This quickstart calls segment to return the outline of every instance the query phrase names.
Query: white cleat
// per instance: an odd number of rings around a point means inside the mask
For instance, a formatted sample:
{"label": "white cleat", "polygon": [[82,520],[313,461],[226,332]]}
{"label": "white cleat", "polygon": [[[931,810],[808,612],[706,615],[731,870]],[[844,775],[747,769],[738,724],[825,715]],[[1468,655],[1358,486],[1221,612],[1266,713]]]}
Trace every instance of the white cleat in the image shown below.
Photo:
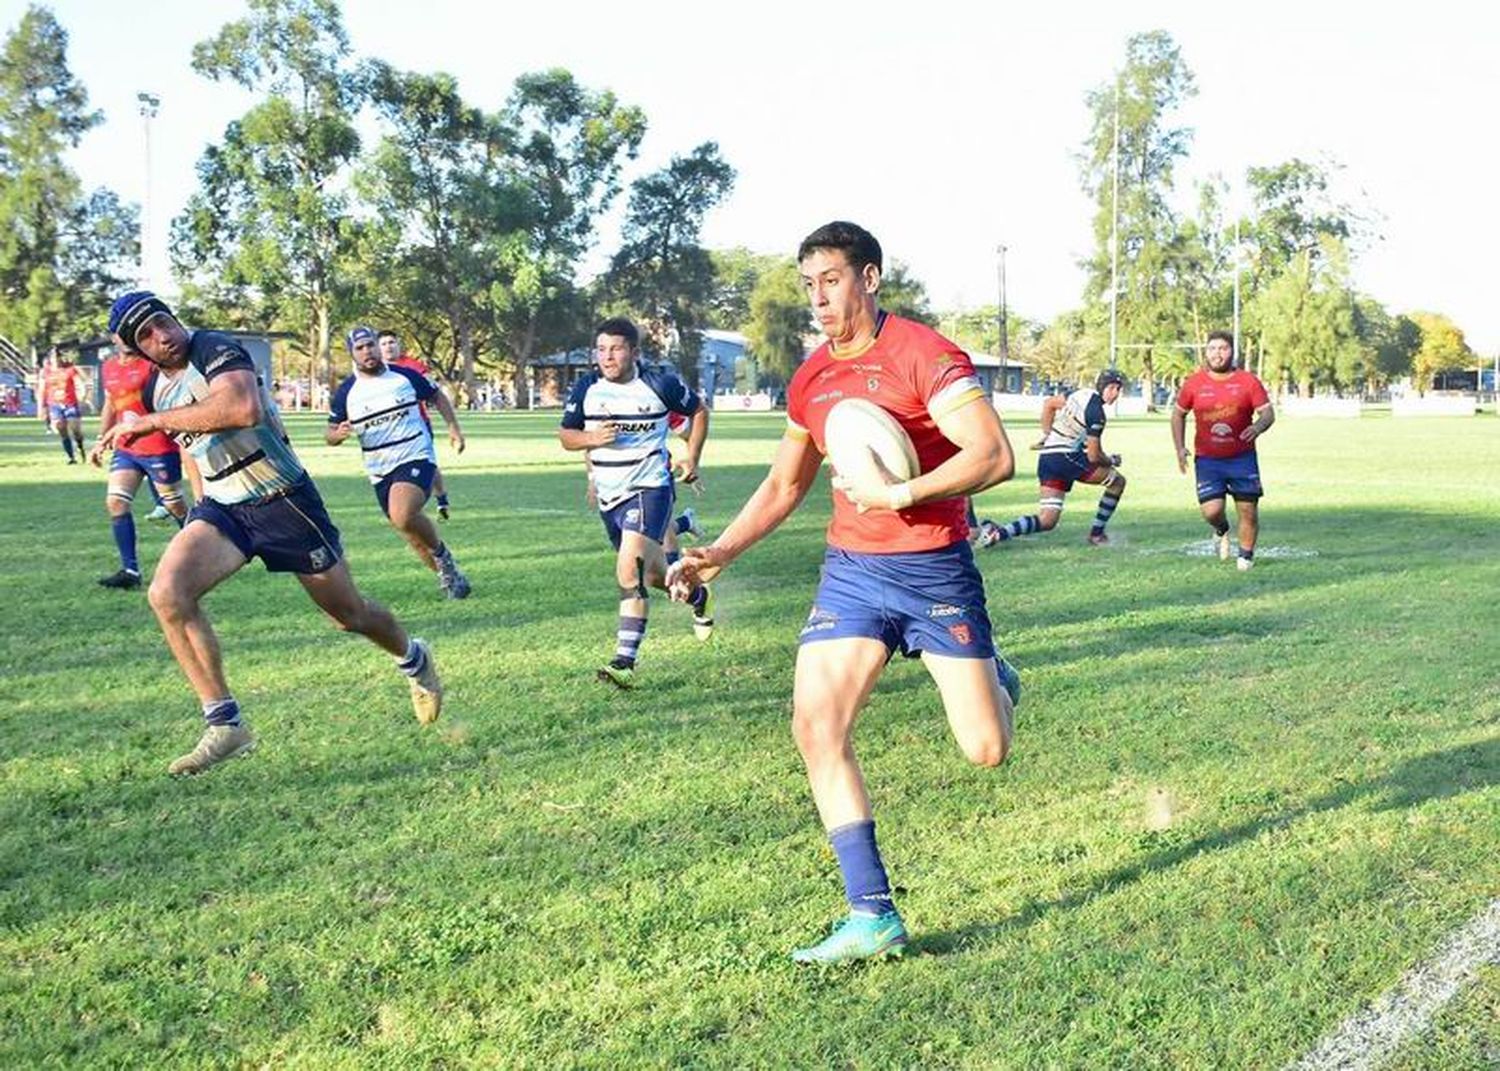
{"label": "white cleat", "polygon": [[424,668],[417,676],[408,678],[414,712],[420,724],[428,726],[437,720],[441,711],[444,689],[437,672],[434,656],[425,641],[414,638],[413,643],[422,649],[424,656]]}
{"label": "white cleat", "polygon": [[1227,531],[1223,534],[1216,537],[1217,550],[1218,556],[1222,561],[1228,561],[1231,556],[1231,543],[1229,534]]}
{"label": "white cleat", "polygon": [[1236,558],[1237,568],[1240,572],[1248,572],[1254,567],[1254,559],[1242,557]]}

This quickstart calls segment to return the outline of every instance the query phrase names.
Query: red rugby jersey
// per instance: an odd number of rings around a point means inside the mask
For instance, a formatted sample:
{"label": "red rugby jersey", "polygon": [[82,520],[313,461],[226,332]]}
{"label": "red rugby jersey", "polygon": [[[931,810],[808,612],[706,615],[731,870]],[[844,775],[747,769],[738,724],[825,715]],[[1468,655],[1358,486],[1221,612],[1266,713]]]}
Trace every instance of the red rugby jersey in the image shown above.
{"label": "red rugby jersey", "polygon": [[1235,370],[1222,377],[1216,376],[1207,369],[1199,369],[1187,377],[1178,393],[1176,404],[1179,409],[1193,412],[1196,425],[1194,451],[1197,456],[1213,458],[1233,457],[1254,449],[1254,444],[1239,440],[1240,433],[1252,423],[1254,410],[1268,403],[1269,397],[1263,383],[1253,374],[1244,370]]}
{"label": "red rugby jersey", "polygon": [[[101,366],[101,377],[103,389],[113,408],[116,422],[122,422],[125,413],[145,415],[147,410],[142,399],[143,389],[155,366],[146,358],[134,357],[124,361],[117,355],[106,359]],[[128,453],[143,456],[157,456],[175,453],[178,448],[165,433],[158,431],[131,440],[123,449]]]}
{"label": "red rugby jersey", "polygon": [[[882,313],[875,338],[864,348],[837,354],[826,341],[796,371],[788,388],[788,434],[809,437],[820,452],[827,454],[824,427],[828,412],[838,402],[850,397],[865,398],[889,412],[910,436],[918,456],[920,472],[932,471],[960,449],[940,432],[935,419],[985,396],[969,358],[958,346],[922,324]],[[960,497],[922,503],[901,511],[880,510],[863,513],[841,493],[835,491],[833,516],[826,533],[829,545],[857,553],[904,553],[942,548],[967,538],[966,498]]]}

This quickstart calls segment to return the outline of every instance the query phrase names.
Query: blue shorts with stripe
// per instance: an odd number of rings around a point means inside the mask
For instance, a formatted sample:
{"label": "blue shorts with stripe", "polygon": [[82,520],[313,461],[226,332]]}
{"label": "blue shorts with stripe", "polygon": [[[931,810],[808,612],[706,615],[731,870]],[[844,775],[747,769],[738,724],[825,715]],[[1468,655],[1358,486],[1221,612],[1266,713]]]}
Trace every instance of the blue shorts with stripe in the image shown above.
{"label": "blue shorts with stripe", "polygon": [[200,520],[212,525],[228,538],[247,559],[260,557],[267,571],[309,575],[323,572],[337,564],[343,556],[339,533],[326,512],[322,499],[311,479],[305,477],[283,493],[267,499],[230,504],[203,499],[189,512],[188,523]]}
{"label": "blue shorts with stripe", "polygon": [[912,658],[924,651],[949,657],[992,658],[996,654],[982,580],[967,540],[943,548],[915,553],[861,554],[830,547],[825,556],[822,578],[810,613],[800,635],[800,644],[854,637],[881,640],[889,650]]}
{"label": "blue shorts with stripe", "polygon": [[674,485],[669,485],[659,487],[638,489],[625,499],[608,509],[600,512],[601,520],[613,547],[618,551],[624,531],[638,532],[659,544],[665,540],[667,528],[671,521],[675,497]]}
{"label": "blue shorts with stripe", "polygon": [[81,419],[80,407],[76,404],[51,403],[49,407],[49,413],[52,423],[56,424],[66,420],[77,420]]}
{"label": "blue shorts with stripe", "polygon": [[1087,481],[1098,469],[1089,461],[1086,453],[1082,450],[1065,453],[1044,453],[1039,456],[1037,470],[1039,483],[1043,486],[1066,492],[1070,490],[1076,481]]}
{"label": "blue shorts with stripe", "polygon": [[158,455],[146,455],[136,454],[117,448],[113,453],[109,471],[139,471],[158,486],[166,486],[178,483],[182,480],[181,454],[177,451]]}
{"label": "blue shorts with stripe", "polygon": [[1228,458],[1195,457],[1195,474],[1198,502],[1222,499],[1227,493],[1237,500],[1258,500],[1264,493],[1258,466],[1257,452],[1253,449]]}

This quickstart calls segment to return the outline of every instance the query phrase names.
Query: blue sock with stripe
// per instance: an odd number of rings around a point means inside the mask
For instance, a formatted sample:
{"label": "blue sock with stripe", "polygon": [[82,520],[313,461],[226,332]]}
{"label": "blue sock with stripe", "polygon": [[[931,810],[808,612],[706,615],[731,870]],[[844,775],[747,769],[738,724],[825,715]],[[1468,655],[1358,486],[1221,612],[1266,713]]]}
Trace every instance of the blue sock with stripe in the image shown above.
{"label": "blue sock with stripe", "polygon": [[638,652],[647,628],[647,618],[630,616],[621,613],[618,624],[616,658],[633,665],[638,657]]}
{"label": "blue sock with stripe", "polygon": [[112,534],[117,547],[122,567],[126,571],[139,575],[139,567],[137,553],[137,538],[133,516],[129,511],[111,518]]}
{"label": "blue sock with stripe", "polygon": [[241,724],[241,713],[236,700],[232,697],[205,701],[202,705],[204,717],[208,725],[236,726]]}
{"label": "blue sock with stripe", "polygon": [[1040,519],[1038,515],[1028,515],[1012,521],[998,529],[1000,541],[1003,541],[1034,533],[1040,529]]}
{"label": "blue sock with stripe", "polygon": [[1106,492],[1100,499],[1092,530],[1094,534],[1102,533],[1119,502],[1119,496]]}
{"label": "blue sock with stripe", "polygon": [[876,843],[874,820],[864,820],[839,827],[829,832],[830,842],[837,857],[845,886],[847,900],[852,910],[866,914],[881,915],[895,910],[888,877]]}

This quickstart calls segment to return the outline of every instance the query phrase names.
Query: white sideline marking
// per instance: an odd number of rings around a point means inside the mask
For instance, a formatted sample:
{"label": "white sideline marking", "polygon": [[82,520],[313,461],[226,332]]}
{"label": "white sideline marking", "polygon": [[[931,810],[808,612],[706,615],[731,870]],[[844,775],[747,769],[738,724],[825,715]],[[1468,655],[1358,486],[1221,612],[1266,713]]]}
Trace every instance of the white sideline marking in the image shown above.
{"label": "white sideline marking", "polygon": [[1406,973],[1395,986],[1370,1005],[1345,1021],[1299,1061],[1289,1067],[1289,1071],[1368,1071],[1386,1060],[1408,1039],[1426,1029],[1434,1015],[1471,981],[1480,966],[1500,963],[1500,897],[1449,938],[1428,961]]}

